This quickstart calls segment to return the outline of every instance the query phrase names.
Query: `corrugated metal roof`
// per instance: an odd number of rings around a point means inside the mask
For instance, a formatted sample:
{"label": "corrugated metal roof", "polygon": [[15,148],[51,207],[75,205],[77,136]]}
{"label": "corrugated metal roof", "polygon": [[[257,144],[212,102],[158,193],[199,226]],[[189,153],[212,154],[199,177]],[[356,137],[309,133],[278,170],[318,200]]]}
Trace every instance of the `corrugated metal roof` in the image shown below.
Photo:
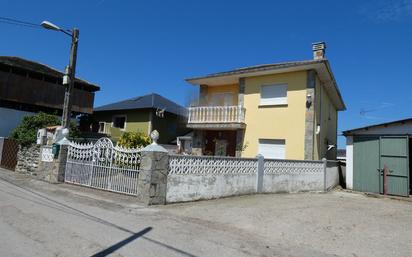
{"label": "corrugated metal roof", "polygon": [[373,128],[382,126],[397,125],[397,124],[402,125],[409,122],[412,122],[412,118],[408,118],[406,119],[405,119],[393,121],[377,124],[361,127],[349,130],[347,130],[342,132],[344,136],[351,135],[351,134],[359,131],[366,130]]}
{"label": "corrugated metal roof", "polygon": [[[11,56],[0,56],[0,63],[6,65],[13,67],[15,67],[29,71],[39,73],[50,76],[55,77],[62,78],[64,74],[64,73],[58,70],[48,66],[47,65],[17,57]],[[100,87],[94,84],[88,82],[84,80],[77,78],[76,77],[76,82],[84,85],[89,88],[89,90],[93,92],[101,90],[100,89]]]}
{"label": "corrugated metal roof", "polygon": [[94,109],[94,112],[108,111],[121,110],[143,109],[150,108],[154,108],[165,109],[166,112],[173,113],[179,115],[185,115],[186,111],[186,108],[156,93],[152,93],[147,95],[135,97],[130,99],[124,100],[117,102],[101,106]]}

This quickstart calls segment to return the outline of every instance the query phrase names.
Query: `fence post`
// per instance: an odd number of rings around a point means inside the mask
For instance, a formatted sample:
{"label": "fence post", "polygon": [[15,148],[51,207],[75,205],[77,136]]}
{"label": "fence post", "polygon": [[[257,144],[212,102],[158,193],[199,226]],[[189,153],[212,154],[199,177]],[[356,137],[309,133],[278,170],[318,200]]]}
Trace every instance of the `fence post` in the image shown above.
{"label": "fence post", "polygon": [[260,154],[259,153],[256,157],[258,161],[257,162],[257,174],[256,187],[256,191],[257,193],[261,193],[263,190],[263,185],[264,167],[264,156]]}
{"label": "fence post", "polygon": [[141,160],[139,172],[138,185],[138,194],[137,199],[147,205],[166,204],[166,193],[167,177],[169,169],[169,155],[167,150],[161,146],[156,143],[157,138],[155,139],[151,134],[153,140],[152,144],[145,147],[141,152]]}
{"label": "fence post", "polygon": [[327,189],[327,182],[326,184],[327,178],[327,160],[326,158],[322,158],[323,163],[324,179],[324,190],[326,193]]}

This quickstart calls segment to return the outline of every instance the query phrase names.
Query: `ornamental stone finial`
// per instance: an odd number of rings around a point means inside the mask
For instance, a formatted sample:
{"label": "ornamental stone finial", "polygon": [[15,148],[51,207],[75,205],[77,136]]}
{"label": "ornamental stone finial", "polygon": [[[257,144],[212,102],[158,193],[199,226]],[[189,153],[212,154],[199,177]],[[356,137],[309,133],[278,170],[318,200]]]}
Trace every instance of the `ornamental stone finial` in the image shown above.
{"label": "ornamental stone finial", "polygon": [[150,135],[150,136],[152,140],[152,144],[157,145],[157,142],[159,138],[159,132],[157,130],[153,130]]}

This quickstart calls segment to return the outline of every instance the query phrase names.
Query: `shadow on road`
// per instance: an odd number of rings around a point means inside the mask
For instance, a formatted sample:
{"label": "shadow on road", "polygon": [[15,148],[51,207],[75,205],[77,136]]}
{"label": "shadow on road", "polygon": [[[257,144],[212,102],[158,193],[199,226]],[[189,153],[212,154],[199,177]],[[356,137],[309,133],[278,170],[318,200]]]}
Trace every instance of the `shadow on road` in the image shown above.
{"label": "shadow on road", "polygon": [[152,230],[152,227],[147,227],[139,232],[134,234],[131,236],[99,252],[91,256],[92,257],[104,257],[114,252],[122,247],[127,244],[142,236]]}
{"label": "shadow on road", "polygon": [[[63,203],[61,203],[35,191],[25,188],[19,185],[12,181],[0,177],[1,182],[2,180],[5,185],[10,184],[14,186],[16,190],[28,195],[37,197],[37,200],[32,199],[1,190],[3,192],[18,198],[26,200],[46,207],[51,208],[64,213],[77,216],[108,226],[112,227],[127,233],[131,234],[131,236],[92,256],[105,256],[113,252],[128,243],[140,237],[148,241],[178,253],[184,256],[193,257],[197,257],[192,254],[169,245],[143,235],[147,233],[154,228],[148,227],[142,230],[137,233],[128,229],[100,218],[92,215]],[[42,202],[38,200],[45,200],[49,202]]]}

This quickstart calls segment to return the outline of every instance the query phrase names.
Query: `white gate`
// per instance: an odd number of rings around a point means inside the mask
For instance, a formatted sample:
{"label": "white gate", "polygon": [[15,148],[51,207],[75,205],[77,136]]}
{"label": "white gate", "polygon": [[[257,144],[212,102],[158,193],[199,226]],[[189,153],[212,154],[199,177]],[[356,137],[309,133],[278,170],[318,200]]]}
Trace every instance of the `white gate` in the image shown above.
{"label": "white gate", "polygon": [[140,149],[130,149],[114,146],[111,140],[107,138],[101,138],[93,145],[92,143],[86,144],[82,144],[71,142],[68,149],[67,163],[65,173],[65,182],[85,186],[121,193],[132,195],[138,195],[137,187],[140,162]]}

